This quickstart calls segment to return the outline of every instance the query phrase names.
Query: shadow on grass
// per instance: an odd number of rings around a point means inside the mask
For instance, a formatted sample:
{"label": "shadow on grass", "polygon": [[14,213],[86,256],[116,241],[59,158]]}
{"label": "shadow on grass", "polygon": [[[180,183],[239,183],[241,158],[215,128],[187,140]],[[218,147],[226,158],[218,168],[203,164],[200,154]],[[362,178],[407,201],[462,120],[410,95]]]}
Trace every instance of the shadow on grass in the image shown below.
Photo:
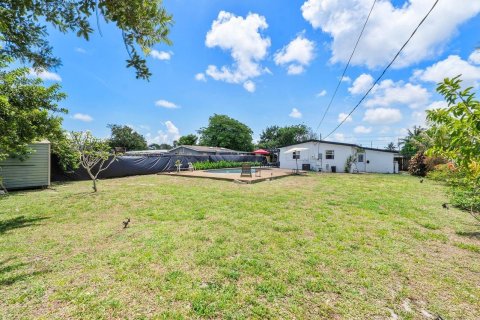
{"label": "shadow on grass", "polygon": [[6,233],[7,231],[15,229],[27,227],[35,225],[37,225],[37,222],[43,220],[48,219],[48,217],[43,217],[27,218],[24,216],[20,216],[6,220],[0,221],[0,234]]}
{"label": "shadow on grass", "polygon": [[459,231],[455,233],[458,235],[463,236],[465,236],[464,237],[480,239],[480,231],[478,232],[469,232]]}
{"label": "shadow on grass", "polygon": [[18,270],[27,266],[29,266],[25,263],[17,263],[7,264],[15,258],[8,258],[0,262],[0,286],[6,286],[11,285],[17,282],[17,281],[21,281],[27,278],[43,274],[50,272],[49,270],[44,270],[29,272],[25,272],[18,274],[9,275],[9,273],[17,273]]}

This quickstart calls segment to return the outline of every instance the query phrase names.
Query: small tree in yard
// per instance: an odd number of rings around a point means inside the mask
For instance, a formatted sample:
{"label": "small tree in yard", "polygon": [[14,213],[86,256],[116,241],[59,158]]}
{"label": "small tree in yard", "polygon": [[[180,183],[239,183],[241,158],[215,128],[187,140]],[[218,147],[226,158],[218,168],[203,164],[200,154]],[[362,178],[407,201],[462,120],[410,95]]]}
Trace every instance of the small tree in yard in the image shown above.
{"label": "small tree in yard", "polygon": [[97,187],[96,182],[100,173],[108,168],[116,159],[116,154],[112,153],[109,145],[107,141],[102,139],[96,138],[89,132],[72,132],[71,135],[72,147],[77,154],[79,163],[87,172],[93,182],[93,188],[94,192],[97,192]]}
{"label": "small tree in yard", "polygon": [[461,207],[469,210],[472,216],[480,221],[480,103],[471,92],[472,87],[462,90],[461,85],[461,81],[458,76],[451,79],[446,79],[438,86],[437,91],[443,95],[449,107],[431,110],[427,110],[427,119],[432,126],[430,130],[433,137],[433,145],[428,151],[429,154],[442,156],[453,162],[458,169],[459,173],[459,177],[455,183],[454,196],[454,202]]}

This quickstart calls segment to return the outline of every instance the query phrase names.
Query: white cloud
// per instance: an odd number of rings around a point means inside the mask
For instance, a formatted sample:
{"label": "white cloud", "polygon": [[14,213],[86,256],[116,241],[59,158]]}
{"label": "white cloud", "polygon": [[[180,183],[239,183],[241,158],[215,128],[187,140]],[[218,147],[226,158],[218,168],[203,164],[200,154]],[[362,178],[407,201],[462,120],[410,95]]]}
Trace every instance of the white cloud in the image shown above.
{"label": "white cloud", "polygon": [[76,50],[75,51],[82,54],[86,54],[87,52],[84,48],[78,47],[74,49]]}
{"label": "white cloud", "polygon": [[428,104],[430,95],[427,89],[419,85],[414,85],[410,83],[405,83],[402,81],[395,82],[389,79],[387,79],[379,83],[372,91],[372,97],[364,103],[368,107],[391,107],[397,105],[405,105],[413,109],[423,107]]}
{"label": "white cloud", "polygon": [[152,134],[148,133],[145,136],[149,144],[154,143],[163,144],[161,143],[166,143],[171,144],[174,140],[178,140],[181,136],[179,130],[174,124],[172,121],[168,120],[162,124],[166,127],[166,131],[162,130],[158,130],[156,136],[152,137]]}
{"label": "white cloud", "polygon": [[333,140],[336,141],[341,142],[345,142],[346,140],[345,135],[342,133],[335,133],[333,136]]}
{"label": "white cloud", "polygon": [[372,129],[371,127],[367,127],[363,126],[359,125],[361,126],[358,126],[354,128],[354,132],[360,134],[366,134],[371,133]]}
{"label": "white cloud", "polygon": [[[391,1],[377,1],[361,40],[351,61],[352,65],[365,65],[370,68],[382,66],[389,62],[433,4],[434,0],[409,0],[400,5],[394,6]],[[302,7],[303,17],[315,28],[320,29],[332,37],[331,49],[332,53],[331,62],[335,63],[348,61],[353,46],[365,21],[372,4],[372,0],[307,0]],[[425,23],[421,27],[404,50],[395,64],[394,67],[405,67],[436,55],[441,51],[446,42],[458,32],[458,28],[461,24],[477,15],[480,11],[480,1],[463,0],[455,1],[440,1]]]}
{"label": "white cloud", "polygon": [[372,124],[390,124],[398,122],[402,120],[402,115],[399,109],[391,108],[378,108],[366,110],[363,120]]}
{"label": "white cloud", "polygon": [[302,117],[302,113],[296,108],[293,108],[290,114],[289,115],[290,117],[295,118],[300,118]]}
{"label": "white cloud", "polygon": [[305,67],[309,65],[314,58],[315,43],[313,41],[306,39],[301,33],[293,40],[287,45],[277,52],[274,57],[274,60],[276,64],[281,66],[288,65],[288,74],[299,74],[304,72]]}
{"label": "white cloud", "polygon": [[303,73],[305,70],[303,66],[302,65],[292,64],[293,65],[289,65],[287,69],[287,74],[292,75],[297,75]]}
{"label": "white cloud", "polygon": [[251,93],[255,92],[256,88],[256,86],[254,82],[250,80],[247,80],[243,85],[244,89]]}
{"label": "white cloud", "polygon": [[422,110],[415,110],[411,115],[412,121],[411,125],[419,125],[423,127],[426,126],[426,110],[431,110],[448,107],[448,106],[447,102],[443,100],[438,100],[440,101],[435,101],[431,103],[425,108]]}
{"label": "white cloud", "polygon": [[195,80],[200,81],[206,82],[207,81],[206,77],[204,73],[197,73],[195,76]]}
{"label": "white cloud", "polygon": [[56,81],[62,81],[62,78],[57,73],[46,71],[48,70],[41,70],[37,71],[32,68],[31,68],[29,72],[29,76],[32,77],[37,77],[43,80]]}
{"label": "white cloud", "polygon": [[162,100],[158,100],[155,102],[155,106],[161,107],[169,109],[175,109],[179,108],[179,106],[172,102],[166,100],[160,99]]}
{"label": "white cloud", "polygon": [[346,113],[340,113],[338,116],[337,120],[339,123],[345,120],[345,122],[352,122],[353,120],[353,118],[351,116],[347,118],[348,114]]}
{"label": "white cloud", "polygon": [[89,122],[93,121],[93,117],[89,116],[91,115],[79,113],[75,113],[72,117],[73,119],[85,122]]}
{"label": "white cloud", "polygon": [[373,77],[371,75],[363,73],[358,77],[357,77],[350,88],[348,88],[348,91],[353,94],[365,94],[372,85],[373,85],[374,81]]}
{"label": "white cloud", "polygon": [[[413,78],[423,80],[421,81],[437,83],[443,81],[444,78],[449,77],[451,78],[460,75],[464,85],[467,86],[477,86],[480,79],[480,66],[476,66],[464,60],[459,55],[450,55],[449,57],[430,66],[423,70],[416,70],[414,73]],[[473,52],[469,59],[475,62],[476,56],[475,54],[472,58]]]}
{"label": "white cloud", "polygon": [[327,92],[326,90],[323,90],[321,91],[317,94],[316,95],[317,97],[321,97],[326,96]]}
{"label": "white cloud", "polygon": [[343,82],[347,82],[347,83],[351,82],[351,78],[347,76],[343,76],[341,80]]}
{"label": "white cloud", "polygon": [[426,109],[429,110],[431,110],[443,108],[447,108],[448,106],[447,102],[443,100],[439,100],[441,101],[435,101],[428,105]]}
{"label": "white cloud", "polygon": [[154,49],[155,50],[151,50],[150,55],[151,56],[155,59],[162,60],[170,60],[173,53],[171,52],[162,51],[158,51]]}
{"label": "white cloud", "polygon": [[209,65],[205,73],[209,76],[216,80],[239,84],[256,77],[267,71],[261,67],[260,63],[267,55],[267,51],[271,43],[269,37],[262,37],[260,31],[268,27],[265,17],[250,12],[245,18],[221,10],[216,20],[214,20],[211,27],[206,36],[205,45],[210,48],[218,47],[225,51],[229,51],[234,61],[233,66],[223,66],[219,69],[216,65]]}
{"label": "white cloud", "polygon": [[470,63],[480,65],[480,49],[476,49],[478,50],[473,51],[470,55],[468,59]]}

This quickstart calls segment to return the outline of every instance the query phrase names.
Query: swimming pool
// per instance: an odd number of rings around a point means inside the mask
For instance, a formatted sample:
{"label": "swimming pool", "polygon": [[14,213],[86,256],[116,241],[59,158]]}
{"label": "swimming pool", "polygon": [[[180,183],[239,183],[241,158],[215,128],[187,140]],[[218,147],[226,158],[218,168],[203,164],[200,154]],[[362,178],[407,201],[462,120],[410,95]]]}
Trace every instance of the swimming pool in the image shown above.
{"label": "swimming pool", "polygon": [[[230,174],[240,174],[241,172],[241,168],[226,168],[224,169],[213,169],[205,170],[205,172],[211,173]],[[252,168],[252,174],[256,172],[256,168]]]}

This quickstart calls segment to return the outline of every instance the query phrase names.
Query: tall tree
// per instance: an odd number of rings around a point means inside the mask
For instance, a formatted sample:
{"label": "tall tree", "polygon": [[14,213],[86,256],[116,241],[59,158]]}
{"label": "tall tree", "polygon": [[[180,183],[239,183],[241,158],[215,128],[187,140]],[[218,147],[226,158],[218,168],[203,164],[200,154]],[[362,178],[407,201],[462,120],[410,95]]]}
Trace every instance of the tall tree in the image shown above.
{"label": "tall tree", "polygon": [[423,152],[427,149],[429,138],[425,128],[419,126],[415,126],[411,129],[408,129],[407,134],[405,138],[400,139],[400,154],[408,158],[412,157],[419,152]]}
{"label": "tall tree", "polygon": [[97,27],[99,27],[99,17],[103,17],[104,21],[114,23],[121,31],[126,50],[128,54],[127,67],[135,68],[137,78],[148,79],[151,74],[141,53],[148,54],[153,46],[158,43],[172,44],[168,37],[170,28],[173,22],[172,18],[162,6],[162,0],[10,0],[0,1],[0,54],[4,54],[24,62],[32,63],[35,69],[48,69],[58,67],[61,63],[60,59],[54,56],[52,48],[47,39],[49,25],[63,33],[72,32],[88,41],[94,30],[91,24],[95,14]]}
{"label": "tall tree", "polygon": [[67,113],[66,109],[61,108],[58,104],[61,100],[65,99],[66,95],[60,91],[60,87],[57,83],[51,86],[44,86],[42,79],[33,79],[28,76],[29,72],[28,68],[8,69],[8,59],[0,56],[0,160],[10,156],[24,157],[28,155],[31,150],[28,148],[28,144],[38,140],[47,139],[53,142],[61,139],[64,135],[61,127],[62,119],[58,114]]}
{"label": "tall tree", "polygon": [[164,143],[161,144],[153,143],[149,145],[148,144],[148,149],[153,150],[167,150],[172,149],[172,146],[168,144]]}
{"label": "tall tree", "polygon": [[298,143],[312,139],[317,139],[316,134],[308,127],[304,124],[303,124],[281,127],[275,125],[268,127],[261,133],[259,142],[257,147],[269,149],[275,148]]}
{"label": "tall tree", "polygon": [[108,142],[111,148],[119,147],[124,148],[128,151],[133,150],[147,150],[147,143],[144,137],[138,133],[134,131],[131,127],[124,125],[109,124],[108,126],[111,130],[111,137]]}
{"label": "tall tree", "polygon": [[460,185],[464,187],[467,192],[463,194],[461,202],[462,206],[469,206],[470,212],[476,219],[480,220],[480,103],[472,92],[472,88],[462,89],[461,84],[460,75],[451,79],[445,79],[444,82],[439,84],[437,91],[443,95],[448,104],[448,108],[443,108],[431,110],[427,110],[427,119],[432,126],[430,131],[433,136],[433,145],[429,148],[428,153],[434,155],[440,155],[448,159],[453,162],[459,171],[465,178],[460,181]]}
{"label": "tall tree", "polygon": [[178,139],[177,144],[180,145],[195,145],[197,142],[198,138],[197,136],[193,134],[189,134],[189,135],[182,136]]}
{"label": "tall tree", "polygon": [[201,128],[198,132],[200,135],[200,139],[199,144],[204,146],[221,147],[237,150],[246,151],[252,151],[253,149],[252,137],[253,131],[246,125],[236,120],[225,115],[215,114],[209,118],[209,123],[207,127]]}
{"label": "tall tree", "polygon": [[387,150],[392,151],[396,151],[396,149],[397,149],[395,144],[392,142],[391,142],[384,148]]}

